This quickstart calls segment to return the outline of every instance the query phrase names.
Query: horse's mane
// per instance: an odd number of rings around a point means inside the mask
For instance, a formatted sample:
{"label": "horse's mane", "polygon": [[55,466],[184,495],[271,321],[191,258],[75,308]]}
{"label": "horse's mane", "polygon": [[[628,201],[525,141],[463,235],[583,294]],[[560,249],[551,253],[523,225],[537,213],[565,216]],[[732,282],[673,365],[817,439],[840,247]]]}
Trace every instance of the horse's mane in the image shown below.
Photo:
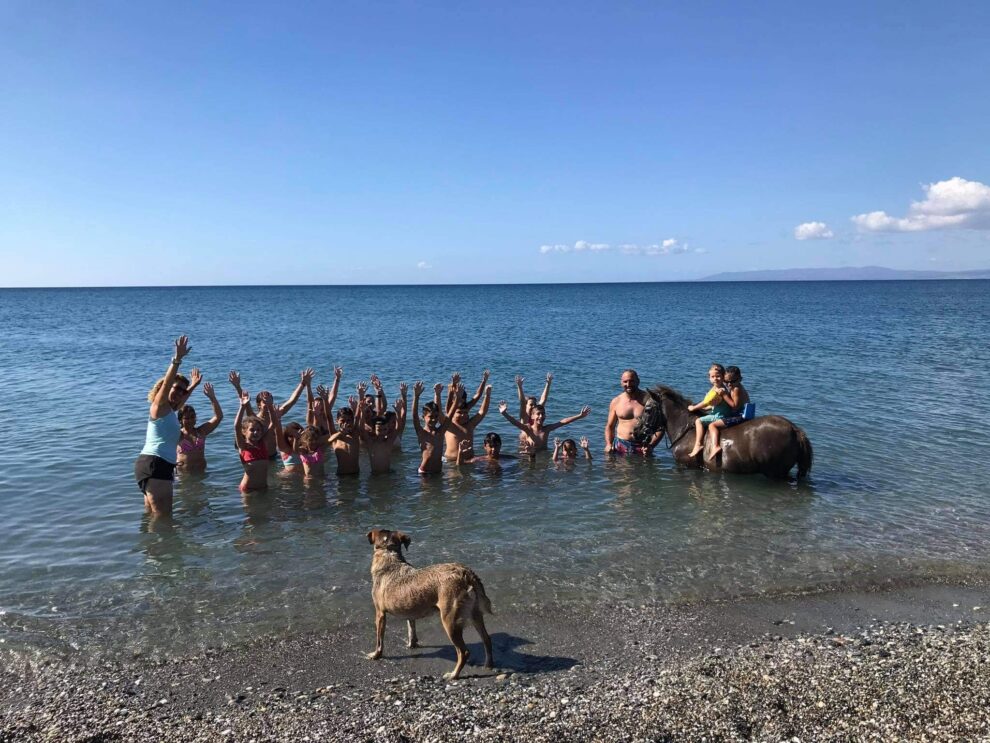
{"label": "horse's mane", "polygon": [[676,404],[685,407],[693,403],[680,393],[667,385],[657,384],[649,391],[656,397],[663,396],[669,398]]}

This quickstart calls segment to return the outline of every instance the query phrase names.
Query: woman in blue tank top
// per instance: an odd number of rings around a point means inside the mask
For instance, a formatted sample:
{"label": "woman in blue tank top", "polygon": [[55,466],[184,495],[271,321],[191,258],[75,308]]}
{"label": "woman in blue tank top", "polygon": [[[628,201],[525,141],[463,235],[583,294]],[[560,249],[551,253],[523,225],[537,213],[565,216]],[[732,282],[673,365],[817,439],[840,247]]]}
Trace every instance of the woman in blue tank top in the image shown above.
{"label": "woman in blue tank top", "polygon": [[190,375],[192,381],[177,373],[182,360],[189,352],[190,348],[187,336],[182,336],[175,341],[175,353],[163,377],[155,383],[148,395],[150,406],[145,445],[135,463],[135,476],[138,486],[144,494],[145,505],[154,515],[169,515],[172,510],[174,472],[176,461],[176,450],[181,434],[181,428],[176,412],[185,402],[201,378],[197,369],[193,369]]}

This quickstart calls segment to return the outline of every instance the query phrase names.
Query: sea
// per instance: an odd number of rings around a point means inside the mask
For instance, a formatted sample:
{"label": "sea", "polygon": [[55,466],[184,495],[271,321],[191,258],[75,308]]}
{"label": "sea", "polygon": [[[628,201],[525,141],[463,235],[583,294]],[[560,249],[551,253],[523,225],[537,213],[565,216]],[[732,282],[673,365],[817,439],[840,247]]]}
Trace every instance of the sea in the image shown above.
{"label": "sea", "polygon": [[[218,287],[0,290],[0,648],[16,653],[179,654],[251,641],[262,636],[325,632],[359,620],[371,622],[369,529],[399,529],[410,535],[412,564],[462,561],[479,572],[500,615],[616,603],[683,603],[985,576],[990,555],[990,491],[986,425],[990,409],[982,378],[990,372],[990,281],[947,281],[581,284],[577,285]],[[539,395],[547,371],[554,373],[547,409],[550,422],[591,406],[592,413],[559,433],[590,440],[593,460],[553,464],[548,455],[495,467],[449,467],[440,477],[421,479],[411,422],[391,474],[305,483],[273,471],[268,492],[242,496],[232,428],[237,402],[227,372],[237,368],[248,391],[268,390],[285,400],[307,366],[327,385],[334,365],[344,367],[341,401],[375,372],[393,400],[400,381],[445,382],[457,370],[471,391],[490,368],[494,402],[478,432],[498,431],[511,452],[517,435],[494,405],[503,398],[517,411],[514,377],[524,375],[527,394]],[[653,459],[610,460],[603,455],[605,414],[625,368],[637,369],[645,387],[663,382],[698,400],[706,391],[710,363],[738,365],[759,414],[783,415],[805,430],[815,449],[811,477],[799,482],[705,472],[676,466],[662,445]],[[190,336],[192,351],[182,369],[197,367],[216,387],[226,417],[207,442],[208,472],[177,479],[173,517],[151,519],[133,479],[133,462],[143,445],[150,387],[164,372],[178,334]],[[199,390],[190,401],[205,420],[210,405]],[[302,420],[301,404],[286,419]]]}

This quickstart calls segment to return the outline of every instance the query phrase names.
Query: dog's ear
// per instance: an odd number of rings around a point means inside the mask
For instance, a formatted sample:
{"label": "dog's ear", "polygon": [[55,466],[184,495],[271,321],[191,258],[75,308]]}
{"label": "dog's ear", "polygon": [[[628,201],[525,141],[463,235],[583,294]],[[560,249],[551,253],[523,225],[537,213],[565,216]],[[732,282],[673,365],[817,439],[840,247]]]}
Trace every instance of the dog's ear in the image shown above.
{"label": "dog's ear", "polygon": [[406,548],[408,548],[411,542],[411,538],[407,535],[402,532],[398,531],[394,533],[399,542]]}
{"label": "dog's ear", "polygon": [[380,530],[374,529],[367,533],[367,538],[370,544],[374,545]]}

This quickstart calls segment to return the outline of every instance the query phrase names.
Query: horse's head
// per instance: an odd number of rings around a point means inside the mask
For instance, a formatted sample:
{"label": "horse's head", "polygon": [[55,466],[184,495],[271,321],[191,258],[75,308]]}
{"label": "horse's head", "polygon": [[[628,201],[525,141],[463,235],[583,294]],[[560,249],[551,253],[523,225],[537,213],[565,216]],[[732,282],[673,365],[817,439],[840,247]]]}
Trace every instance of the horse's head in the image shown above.
{"label": "horse's head", "polygon": [[[682,421],[691,416],[687,408],[690,403],[681,393],[666,385],[658,384],[648,391],[658,405],[660,412],[660,427],[668,439],[668,446],[671,446],[684,436],[684,432],[680,430],[683,426],[685,431],[690,428],[690,424],[685,425]],[[671,431],[671,425],[678,430]]]}
{"label": "horse's head", "polygon": [[676,390],[666,385],[658,384],[648,391],[654,399],[662,403],[669,403],[672,407],[685,409],[692,403]]}

